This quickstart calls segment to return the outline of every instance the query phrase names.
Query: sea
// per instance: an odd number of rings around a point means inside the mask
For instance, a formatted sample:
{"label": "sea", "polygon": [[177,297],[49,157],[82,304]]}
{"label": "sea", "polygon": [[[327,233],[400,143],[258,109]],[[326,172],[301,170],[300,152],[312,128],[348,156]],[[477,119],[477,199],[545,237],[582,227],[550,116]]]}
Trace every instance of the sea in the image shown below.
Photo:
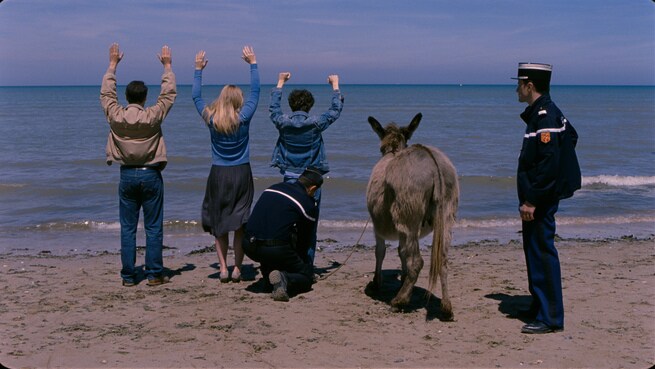
{"label": "sea", "polygon": [[[460,179],[461,198],[452,240],[455,247],[472,241],[502,245],[521,239],[515,173],[525,126],[519,116],[526,104],[518,103],[514,85],[341,85],[345,101],[342,115],[323,135],[331,169],[324,184],[318,238],[320,247],[328,248],[341,243],[370,245],[374,243],[364,197],[371,169],[380,157],[378,139],[366,120],[371,115],[384,124],[392,121],[405,126],[419,111],[424,117],[410,142],[438,147],[454,162]],[[99,86],[0,87],[0,254],[46,253],[55,254],[116,252],[120,249],[117,188],[120,167],[106,165],[104,152],[109,128],[99,103]],[[572,198],[562,201],[557,215],[558,235],[563,238],[652,238],[655,233],[655,86],[552,86],[551,96],[580,134],[577,150],[583,176],[583,186]],[[169,162],[163,173],[165,188],[165,246],[179,254],[210,246],[213,240],[199,225],[201,205],[211,164],[209,132],[193,106],[190,85],[179,85],[177,100],[163,126]],[[255,182],[255,200],[266,187],[281,180],[280,171],[270,166],[271,154],[278,135],[268,116],[271,85],[263,85],[258,108],[250,128],[251,164]],[[308,88],[317,101],[311,113],[319,114],[328,109],[331,93],[328,84],[320,85],[291,85],[285,88],[285,96],[292,88]],[[222,86],[204,85],[202,94],[208,102],[217,96]],[[150,86],[148,105],[155,101],[160,86]],[[119,86],[119,100],[124,104],[124,86]],[[139,245],[145,244],[142,228],[138,238]],[[246,96],[250,86],[241,86]]]}

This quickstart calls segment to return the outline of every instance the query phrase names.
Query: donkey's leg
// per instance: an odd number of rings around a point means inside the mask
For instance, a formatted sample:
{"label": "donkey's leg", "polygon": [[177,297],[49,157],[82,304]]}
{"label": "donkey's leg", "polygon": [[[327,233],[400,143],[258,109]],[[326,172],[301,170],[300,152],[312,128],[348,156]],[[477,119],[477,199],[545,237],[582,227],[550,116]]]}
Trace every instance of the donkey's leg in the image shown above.
{"label": "donkey's leg", "polygon": [[399,241],[399,253],[405,274],[404,280],[400,289],[396,296],[392,299],[391,304],[394,307],[402,306],[408,304],[410,300],[412,291],[423,265],[423,260],[420,254],[418,238],[418,233],[412,233],[407,235],[403,234],[400,234]]}
{"label": "donkey's leg", "polygon": [[401,262],[401,274],[400,279],[401,285],[404,284],[407,274],[407,263],[406,256],[401,252],[406,248],[401,248],[400,245],[400,240],[399,243],[398,252]]}
{"label": "donkey's leg", "polygon": [[376,245],[375,254],[376,260],[375,273],[373,283],[374,287],[378,289],[382,287],[383,280],[382,279],[382,266],[386,253],[386,247],[385,240],[376,234],[375,237],[376,241]]}

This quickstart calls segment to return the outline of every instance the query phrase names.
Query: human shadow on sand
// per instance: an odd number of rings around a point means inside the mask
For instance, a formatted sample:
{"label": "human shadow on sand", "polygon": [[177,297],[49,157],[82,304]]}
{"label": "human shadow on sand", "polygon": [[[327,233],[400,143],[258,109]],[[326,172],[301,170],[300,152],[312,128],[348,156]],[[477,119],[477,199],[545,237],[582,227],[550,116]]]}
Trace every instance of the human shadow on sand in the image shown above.
{"label": "human shadow on sand", "polygon": [[[252,278],[246,280],[255,282],[246,287],[246,290],[253,293],[270,293],[272,290],[272,286],[266,282],[262,275],[259,267],[254,267],[253,268],[251,264],[252,270]],[[331,271],[335,270],[343,264],[331,260],[330,265],[323,267],[314,266],[315,282],[320,284],[320,280],[328,276]],[[291,291],[289,295],[291,297],[296,296]],[[255,281],[257,275],[261,276],[259,279]]]}
{"label": "human shadow on sand", "polygon": [[[395,312],[403,312],[407,313],[416,311],[423,308],[426,308],[426,321],[437,319],[441,321],[452,321],[441,312],[441,299],[429,292],[425,289],[420,287],[414,286],[409,303],[402,308],[390,308]],[[376,289],[372,281],[368,283],[365,289],[366,295],[375,300],[383,302],[390,305],[392,300],[396,295],[401,286],[400,275],[400,270],[382,270],[383,282],[381,288]]]}
{"label": "human shadow on sand", "polygon": [[343,264],[336,261],[332,260],[328,266],[322,267],[314,267],[314,272],[317,276],[319,280],[329,277],[330,273],[334,272],[336,269],[340,268]]}
{"label": "human shadow on sand", "polygon": [[501,313],[505,314],[507,318],[520,320],[525,323],[528,323],[534,319],[521,313],[521,311],[525,311],[529,309],[533,298],[529,295],[510,295],[503,293],[494,293],[485,295],[486,298],[500,301],[498,308]]}
{"label": "human shadow on sand", "polygon": [[185,272],[187,272],[192,271],[196,269],[196,266],[194,264],[186,263],[185,265],[179,268],[175,269],[171,269],[165,268],[164,275],[165,275],[172,279],[174,275],[175,276],[178,276]]}
{"label": "human shadow on sand", "polygon": [[[269,283],[262,277],[260,278],[246,287],[245,290],[252,293],[261,294],[269,294],[273,291],[273,286]],[[300,294],[304,294],[313,290],[311,288],[309,291],[305,291],[300,293],[295,291],[287,291],[290,299]]]}
{"label": "human shadow on sand", "polygon": [[[180,275],[184,272],[192,271],[192,270],[196,269],[196,265],[187,263],[182,267],[176,269],[172,269],[165,267],[163,268],[162,275],[169,278],[171,280],[176,276]],[[140,265],[135,267],[136,274],[134,279],[137,284],[147,280],[145,273],[145,265]]]}

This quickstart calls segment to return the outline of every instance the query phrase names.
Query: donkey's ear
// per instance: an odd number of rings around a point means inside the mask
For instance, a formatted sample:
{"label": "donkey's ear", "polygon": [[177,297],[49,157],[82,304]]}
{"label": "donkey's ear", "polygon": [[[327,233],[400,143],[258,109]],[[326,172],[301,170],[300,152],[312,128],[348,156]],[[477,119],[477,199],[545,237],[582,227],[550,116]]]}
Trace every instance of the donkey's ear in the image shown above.
{"label": "donkey's ear", "polygon": [[374,117],[370,116],[369,115],[368,120],[368,121],[374,131],[379,137],[381,139],[383,139],[385,135],[385,132],[381,125]]}
{"label": "donkey's ear", "polygon": [[415,115],[415,116],[410,123],[404,130],[404,134],[407,141],[409,141],[415,130],[417,129],[422,118],[422,113],[419,112],[419,113]]}

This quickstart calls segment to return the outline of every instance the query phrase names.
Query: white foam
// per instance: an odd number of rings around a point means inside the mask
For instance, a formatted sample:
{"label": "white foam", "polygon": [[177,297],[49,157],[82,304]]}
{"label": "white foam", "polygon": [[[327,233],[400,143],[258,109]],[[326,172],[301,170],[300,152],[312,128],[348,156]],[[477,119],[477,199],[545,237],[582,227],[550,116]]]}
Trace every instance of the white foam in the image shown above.
{"label": "white foam", "polygon": [[[640,216],[596,217],[556,217],[556,221],[558,225],[590,225],[603,224],[614,225],[638,223],[651,223],[655,225],[655,216]],[[520,226],[522,222],[518,219],[504,219],[482,220],[470,220],[464,219],[456,223],[455,228],[465,228],[471,227],[484,228],[496,228]]]}
{"label": "white foam", "polygon": [[91,228],[97,229],[100,230],[116,230],[120,229],[120,223],[118,222],[91,222],[87,221],[86,223],[91,223]]}
{"label": "white foam", "polygon": [[84,220],[85,221],[67,222],[53,222],[35,225],[34,228],[40,230],[58,231],[69,230],[113,230],[120,229],[120,222],[104,222]]}
{"label": "white foam", "polygon": [[[597,217],[562,217],[556,216],[557,225],[592,225],[601,224],[616,225],[636,223],[651,223],[655,226],[655,215],[646,215],[642,216],[619,216]],[[521,226],[521,220],[518,217],[514,218],[476,219],[460,219],[456,221],[454,228],[511,228]],[[346,230],[355,229],[363,229],[368,222],[364,220],[322,220],[318,222],[322,228],[331,229],[342,229]],[[369,221],[368,227],[372,227]]]}
{"label": "white foam", "polygon": [[22,188],[26,186],[26,184],[16,183],[4,183],[0,184],[0,189],[3,189]]}
{"label": "white foam", "polygon": [[629,176],[607,175],[601,175],[597,176],[584,177],[584,175],[582,179],[582,186],[588,186],[598,184],[617,187],[631,187],[638,186],[655,185],[655,177],[651,176]]}
{"label": "white foam", "polygon": [[322,228],[337,229],[360,229],[364,228],[367,223],[368,222],[368,226],[372,226],[369,221],[363,220],[319,220],[319,224]]}

